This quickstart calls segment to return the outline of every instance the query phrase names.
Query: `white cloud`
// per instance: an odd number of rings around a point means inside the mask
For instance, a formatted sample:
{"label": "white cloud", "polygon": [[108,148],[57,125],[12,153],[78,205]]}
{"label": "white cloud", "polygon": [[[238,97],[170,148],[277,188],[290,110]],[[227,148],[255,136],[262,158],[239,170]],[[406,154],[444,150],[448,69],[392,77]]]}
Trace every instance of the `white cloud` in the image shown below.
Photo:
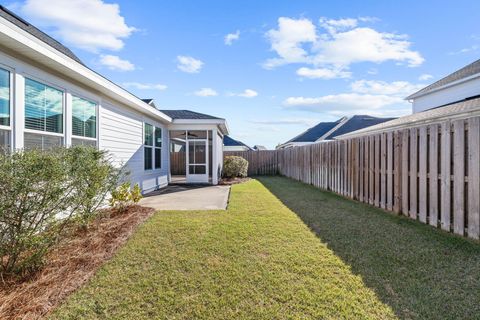
{"label": "white cloud", "polygon": [[328,95],[317,97],[289,97],[284,102],[284,106],[288,109],[298,110],[334,116],[349,116],[361,114],[382,117],[393,117],[411,114],[411,106],[400,97],[385,95],[364,94],[354,93],[342,93],[340,94]]}
{"label": "white cloud", "polygon": [[199,73],[204,64],[201,60],[196,59],[190,56],[177,56],[177,61],[178,63],[177,68],[182,71],[184,72],[191,73]]}
{"label": "white cloud", "polygon": [[314,63],[319,64],[330,64],[342,67],[348,67],[351,63],[367,62],[380,63],[391,60],[391,61],[404,62],[412,67],[422,64],[424,60],[418,52],[410,50],[411,43],[406,40],[406,36],[389,33],[379,32],[371,28],[362,27],[358,27],[347,31],[334,33],[329,36],[322,36],[323,40],[316,43],[316,54],[314,59]]}
{"label": "white cloud", "polygon": [[297,125],[310,126],[318,122],[316,119],[308,118],[289,118],[287,119],[267,120],[255,120],[251,121],[252,123],[264,125]]}
{"label": "white cloud", "polygon": [[203,88],[199,90],[194,92],[194,95],[202,97],[217,96],[218,94],[214,89],[210,88]]}
{"label": "white cloud", "polygon": [[[360,19],[347,18],[338,20],[321,18],[319,22],[320,28],[326,30],[322,33],[311,20],[303,18],[299,19],[279,17],[277,29],[271,29],[265,34],[271,45],[271,49],[279,56],[266,60],[263,65],[267,70],[286,64],[297,63],[311,65],[316,69],[338,70],[347,72],[351,64],[363,62],[380,63],[388,61],[393,61],[413,67],[422,64],[424,60],[418,51],[411,50],[411,43],[406,35],[378,31],[369,27],[359,26],[360,23],[372,22],[372,18],[364,17]],[[338,72],[339,77],[346,75]]]}
{"label": "white cloud", "polygon": [[314,69],[306,67],[301,67],[296,71],[297,75],[313,79],[328,79],[343,78],[347,78],[351,77],[351,72],[339,70],[339,69],[318,68]]}
{"label": "white cloud", "polygon": [[240,36],[240,32],[238,29],[235,33],[231,33],[227,34],[224,38],[224,43],[227,45],[232,45],[234,41],[235,41],[239,40]]}
{"label": "white cloud", "polygon": [[101,64],[107,67],[108,69],[118,71],[130,71],[135,70],[135,68],[134,64],[133,64],[127,60],[121,59],[120,57],[113,55],[101,55],[100,58],[100,64]]}
{"label": "white cloud", "polygon": [[403,102],[402,98],[385,95],[359,94],[357,93],[344,93],[340,94],[337,94],[311,98],[305,97],[289,97],[284,102],[285,107],[292,107],[303,110],[315,112],[323,112],[327,109],[343,110],[356,109],[368,110],[377,109],[394,104]]}
{"label": "white cloud", "polygon": [[426,81],[432,79],[433,77],[432,75],[428,74],[423,74],[419,76],[418,80],[422,81]]}
{"label": "white cloud", "polygon": [[127,82],[122,84],[128,88],[133,88],[141,90],[157,90],[162,91],[167,89],[167,86],[163,84],[144,83],[134,82]]}
{"label": "white cloud", "polygon": [[421,84],[413,84],[409,82],[405,81],[398,81],[390,82],[370,80],[359,80],[352,83],[351,86],[352,91],[356,93],[368,94],[383,95],[388,95],[398,97],[405,97],[423,88],[425,86]]}
{"label": "white cloud", "polygon": [[450,55],[456,55],[466,53],[478,51],[480,48],[480,46],[478,45],[472,45],[472,46],[464,48],[461,49],[457,51],[453,51],[448,53]]}
{"label": "white cloud", "polygon": [[124,39],[128,38],[136,29],[127,25],[124,18],[120,13],[120,9],[118,4],[110,3],[106,3],[100,0],[49,0],[47,4],[44,0],[28,0],[18,9],[30,20],[41,27],[53,28],[53,33],[67,44],[90,51],[95,52],[101,49],[116,50],[120,50],[124,45]]}
{"label": "white cloud", "polygon": [[338,31],[353,28],[357,26],[358,21],[357,19],[349,18],[335,20],[335,19],[320,18],[320,25],[331,33],[335,33]]}
{"label": "white cloud", "polygon": [[279,55],[279,58],[270,59],[265,62],[264,67],[267,68],[273,68],[283,64],[305,62],[308,58],[308,52],[301,46],[305,43],[313,43],[317,40],[316,29],[315,25],[309,19],[293,19],[285,17],[280,17],[278,20],[278,29],[272,29],[267,32],[266,35],[271,44],[271,49]]}
{"label": "white cloud", "polygon": [[254,91],[256,90],[249,89],[245,89],[243,92],[239,93],[228,93],[227,96],[235,96],[247,98],[252,98],[258,96],[258,92]]}

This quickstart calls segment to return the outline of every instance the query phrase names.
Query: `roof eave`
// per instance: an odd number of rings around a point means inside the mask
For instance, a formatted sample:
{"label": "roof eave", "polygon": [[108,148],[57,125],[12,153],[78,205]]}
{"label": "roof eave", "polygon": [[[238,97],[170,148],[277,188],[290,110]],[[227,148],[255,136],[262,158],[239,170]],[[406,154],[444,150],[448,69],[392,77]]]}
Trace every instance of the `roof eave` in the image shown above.
{"label": "roof eave", "polygon": [[[474,79],[480,77],[480,73],[476,73],[468,77],[463,78],[432,89],[425,92],[420,92],[426,88],[424,88],[406,97],[404,100],[410,100],[414,99],[433,93],[444,89],[450,87],[469,81]],[[445,78],[441,78],[443,79],[437,80],[440,81]]]}
{"label": "roof eave", "polygon": [[140,112],[154,117],[164,123],[172,123],[172,118],[153,108],[139,98],[92,70],[52,47],[5,19],[0,18],[0,42],[3,46],[20,53],[26,57],[69,77],[89,87],[93,87],[110,98],[119,101]]}

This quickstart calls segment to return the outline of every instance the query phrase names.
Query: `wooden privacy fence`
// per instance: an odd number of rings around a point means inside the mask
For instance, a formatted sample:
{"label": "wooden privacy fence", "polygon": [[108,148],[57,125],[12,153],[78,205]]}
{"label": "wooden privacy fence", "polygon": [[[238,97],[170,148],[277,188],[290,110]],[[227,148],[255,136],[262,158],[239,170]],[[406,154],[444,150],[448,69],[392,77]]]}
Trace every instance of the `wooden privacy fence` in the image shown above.
{"label": "wooden privacy fence", "polygon": [[246,159],[249,163],[248,171],[248,175],[252,176],[255,175],[274,175],[278,174],[278,152],[274,150],[272,151],[267,151],[228,151],[224,152],[224,156],[240,156]]}
{"label": "wooden privacy fence", "polygon": [[[263,151],[235,152],[249,161],[252,174],[279,174],[388,210],[398,213],[453,233],[479,239],[480,231],[480,117],[472,118],[419,126],[347,139],[313,144],[284,150],[269,151],[267,156],[262,155]],[[260,168],[275,168],[263,172]]]}

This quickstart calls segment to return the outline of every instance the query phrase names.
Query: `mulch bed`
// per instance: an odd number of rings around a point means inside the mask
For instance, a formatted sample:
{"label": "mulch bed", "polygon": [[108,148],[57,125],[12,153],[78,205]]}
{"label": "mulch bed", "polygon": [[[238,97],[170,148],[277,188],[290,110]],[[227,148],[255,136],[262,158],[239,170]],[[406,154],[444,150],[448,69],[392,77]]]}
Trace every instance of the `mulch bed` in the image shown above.
{"label": "mulch bed", "polygon": [[237,184],[244,183],[251,180],[251,178],[247,177],[245,178],[236,178],[222,179],[219,181],[219,185],[232,185]]}
{"label": "mulch bed", "polygon": [[47,256],[44,267],[28,279],[18,282],[8,282],[0,286],[0,319],[41,319],[54,309],[58,305],[70,294],[89,280],[102,265],[113,256],[118,248],[122,246],[139,225],[154,213],[154,209],[138,206],[132,206],[122,213],[118,213],[111,210],[103,210],[96,219],[89,224],[87,228],[77,228],[69,232],[51,251]]}

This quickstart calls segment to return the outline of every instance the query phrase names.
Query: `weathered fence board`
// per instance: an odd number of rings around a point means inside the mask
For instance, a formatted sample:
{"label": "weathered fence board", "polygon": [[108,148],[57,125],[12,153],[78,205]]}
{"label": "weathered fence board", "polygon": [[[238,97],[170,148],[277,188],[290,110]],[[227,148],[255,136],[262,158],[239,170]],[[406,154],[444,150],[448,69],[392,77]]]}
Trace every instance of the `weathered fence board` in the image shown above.
{"label": "weathered fence board", "polygon": [[404,215],[423,223],[475,239],[480,238],[480,117],[464,120],[446,121],[434,124],[417,126],[405,129],[349,139],[324,142],[282,150],[270,151],[227,152],[224,155],[237,155],[249,160],[249,175],[271,175],[280,174],[315,186],[327,190]]}

